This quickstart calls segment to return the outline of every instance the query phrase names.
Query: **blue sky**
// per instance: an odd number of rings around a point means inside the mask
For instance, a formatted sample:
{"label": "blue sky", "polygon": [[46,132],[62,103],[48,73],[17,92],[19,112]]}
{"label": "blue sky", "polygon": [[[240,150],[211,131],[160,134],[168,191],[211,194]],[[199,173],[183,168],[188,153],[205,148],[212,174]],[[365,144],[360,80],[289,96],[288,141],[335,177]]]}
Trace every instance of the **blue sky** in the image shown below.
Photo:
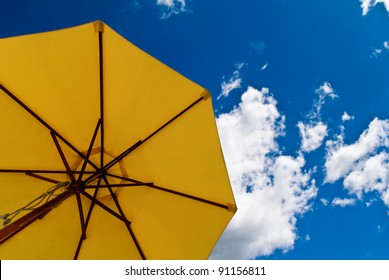
{"label": "blue sky", "polygon": [[256,259],[389,259],[389,82],[387,78],[389,71],[389,1],[385,0],[298,0],[248,1],[226,0],[130,0],[6,1],[0,0],[0,38],[73,26],[99,19],[104,21],[134,44],[179,72],[211,91],[224,154],[239,209],[214,251],[211,258]]}

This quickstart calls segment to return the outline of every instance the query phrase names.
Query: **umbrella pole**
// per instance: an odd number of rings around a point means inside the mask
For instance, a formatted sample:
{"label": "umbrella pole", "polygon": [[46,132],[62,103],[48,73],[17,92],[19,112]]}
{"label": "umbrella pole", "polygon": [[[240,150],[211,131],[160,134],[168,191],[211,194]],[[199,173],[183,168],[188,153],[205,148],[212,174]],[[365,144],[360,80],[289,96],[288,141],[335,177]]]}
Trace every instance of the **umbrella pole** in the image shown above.
{"label": "umbrella pole", "polygon": [[42,218],[59,204],[71,196],[74,195],[75,191],[74,189],[68,189],[43,205],[33,210],[27,214],[15,221],[0,230],[0,245],[6,241],[22,230],[30,224],[38,219]]}

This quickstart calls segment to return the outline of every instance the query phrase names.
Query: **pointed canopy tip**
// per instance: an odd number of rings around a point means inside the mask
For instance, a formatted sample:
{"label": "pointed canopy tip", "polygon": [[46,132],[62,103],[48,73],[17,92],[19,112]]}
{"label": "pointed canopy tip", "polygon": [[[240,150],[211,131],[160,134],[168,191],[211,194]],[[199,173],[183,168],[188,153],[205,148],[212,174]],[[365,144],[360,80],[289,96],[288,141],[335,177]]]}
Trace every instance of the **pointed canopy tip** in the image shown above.
{"label": "pointed canopy tip", "polygon": [[99,20],[95,21],[94,20],[94,24],[95,32],[104,32],[104,25],[105,25],[103,21]]}
{"label": "pointed canopy tip", "polygon": [[235,204],[228,203],[228,209],[226,209],[230,212],[235,213],[237,212],[237,205]]}
{"label": "pointed canopy tip", "polygon": [[211,95],[209,91],[205,89],[201,95],[201,97],[204,99],[202,100],[206,100],[211,97]]}

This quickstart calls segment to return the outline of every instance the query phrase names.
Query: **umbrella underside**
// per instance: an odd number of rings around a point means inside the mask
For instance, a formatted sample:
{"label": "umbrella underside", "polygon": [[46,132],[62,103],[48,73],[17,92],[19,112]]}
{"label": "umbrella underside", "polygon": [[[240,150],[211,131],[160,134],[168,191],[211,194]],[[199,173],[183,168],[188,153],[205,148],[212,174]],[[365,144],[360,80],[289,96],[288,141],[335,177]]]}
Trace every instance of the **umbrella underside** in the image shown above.
{"label": "umbrella underside", "polygon": [[[92,215],[97,208],[102,210],[124,224],[128,235],[132,241],[141,259],[149,258],[143,248],[141,240],[132,228],[132,220],[125,212],[123,202],[118,200],[118,195],[123,189],[134,188],[145,188],[207,205],[233,213],[237,210],[233,200],[229,203],[222,203],[194,194],[161,185],[150,180],[140,180],[129,175],[124,162],[137,151],[142,150],[146,143],[150,142],[197,107],[204,101],[209,99],[209,93],[205,90],[196,98],[164,120],[155,128],[117,154],[108,152],[106,148],[106,125],[104,72],[103,27],[102,23],[96,22],[95,26],[98,36],[99,86],[99,114],[95,120],[93,133],[89,138],[89,145],[87,149],[81,150],[42,116],[36,112],[5,85],[0,84],[1,91],[43,128],[49,133],[58,156],[64,168],[50,169],[33,168],[29,169],[11,168],[0,168],[0,174],[19,174],[55,185],[32,202],[10,214],[2,215],[6,227],[0,229],[0,246],[24,230],[34,222],[45,217],[48,213],[57,209],[70,197],[76,197],[80,229],[79,240],[74,250],[74,259],[78,259],[84,243],[88,236],[88,228]],[[12,221],[20,212],[23,216],[16,220]],[[111,201],[110,206],[104,203],[108,197]],[[66,180],[57,178],[66,176]],[[68,157],[70,150],[73,157]],[[90,202],[85,205],[85,200]]]}

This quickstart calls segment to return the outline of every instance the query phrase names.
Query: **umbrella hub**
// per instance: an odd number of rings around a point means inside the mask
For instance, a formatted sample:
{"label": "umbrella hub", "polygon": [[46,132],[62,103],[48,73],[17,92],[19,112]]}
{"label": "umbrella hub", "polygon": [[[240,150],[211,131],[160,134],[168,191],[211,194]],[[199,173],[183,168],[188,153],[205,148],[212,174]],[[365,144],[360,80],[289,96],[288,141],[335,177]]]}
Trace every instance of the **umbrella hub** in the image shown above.
{"label": "umbrella hub", "polygon": [[[108,185],[113,185],[111,189],[115,194],[117,189],[115,185],[126,182],[120,178],[128,178],[127,170],[125,166],[123,161],[116,155],[104,150],[103,152],[104,156],[105,166],[99,168],[94,170],[89,165],[89,169],[85,169],[85,176],[82,176],[82,179],[78,181],[71,184],[72,189],[78,192],[86,191],[89,189],[100,188],[96,196],[98,200],[100,199],[111,196],[111,193],[107,188]],[[101,157],[101,147],[96,147],[90,150],[89,160],[94,163],[98,167]],[[84,159],[80,155],[71,167],[73,172],[80,172]],[[82,151],[84,155],[89,151]],[[106,166],[113,162],[116,164],[112,164],[108,167]],[[116,175],[119,179],[112,176],[112,174]],[[111,176],[106,175],[109,173]]]}
{"label": "umbrella hub", "polygon": [[74,189],[75,191],[79,193],[83,191],[84,190],[86,186],[86,182],[82,181],[78,182],[77,182],[70,184],[70,188]]}

